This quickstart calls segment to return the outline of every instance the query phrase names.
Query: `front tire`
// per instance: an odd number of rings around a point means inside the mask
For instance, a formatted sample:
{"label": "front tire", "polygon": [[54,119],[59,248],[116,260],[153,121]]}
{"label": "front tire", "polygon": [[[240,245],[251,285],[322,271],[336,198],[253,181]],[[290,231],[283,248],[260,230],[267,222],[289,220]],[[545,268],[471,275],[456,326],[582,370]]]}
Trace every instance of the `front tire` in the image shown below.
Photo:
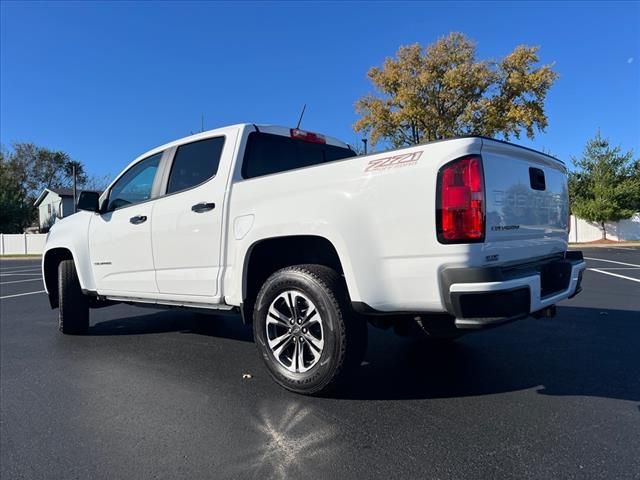
{"label": "front tire", "polygon": [[76,270],[75,265],[73,260],[63,260],[59,265],[58,269],[59,307],[59,329],[62,333],[67,334],[79,335],[87,333],[89,326],[89,306],[87,297],[82,293]]}
{"label": "front tire", "polygon": [[293,392],[310,395],[324,394],[332,390],[346,378],[352,369],[360,364],[366,350],[367,336],[366,322],[351,313],[344,281],[333,269],[320,265],[298,265],[281,269],[270,276],[262,287],[256,299],[253,317],[254,336],[259,352],[271,375],[278,384]]}

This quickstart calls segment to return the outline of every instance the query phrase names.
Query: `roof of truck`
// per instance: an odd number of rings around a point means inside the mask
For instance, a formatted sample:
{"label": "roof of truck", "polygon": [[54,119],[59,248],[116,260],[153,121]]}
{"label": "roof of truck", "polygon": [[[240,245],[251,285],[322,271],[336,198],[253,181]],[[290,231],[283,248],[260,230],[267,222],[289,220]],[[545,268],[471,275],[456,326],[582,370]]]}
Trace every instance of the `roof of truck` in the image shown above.
{"label": "roof of truck", "polygon": [[[271,124],[241,123],[208,130],[177,139],[160,146],[154,148],[142,154],[144,156],[178,145],[192,141],[195,141],[209,137],[219,131],[236,128],[242,128],[251,127],[260,132],[284,136],[290,136],[293,127],[282,126]],[[350,145],[334,137],[328,136],[320,132],[308,131],[319,135],[325,138],[327,144],[351,149]],[[299,129],[305,131],[309,130]]]}
{"label": "roof of truck", "polygon": [[[285,136],[291,136],[292,127],[288,127],[269,124],[240,123],[200,132],[174,140],[146,151],[138,156],[125,167],[119,175],[115,177],[111,184],[112,184],[133,165],[144,158],[161,152],[167,149],[187,143],[209,138],[219,132],[221,133],[226,130],[230,130],[242,128],[252,127],[255,131]],[[337,138],[325,135],[318,132],[311,132],[322,136],[325,139],[327,144],[347,148],[352,150],[350,145],[337,139]]]}
{"label": "roof of truck", "polygon": [[[217,133],[226,130],[251,127],[254,131],[284,136],[290,136],[294,127],[289,127],[270,124],[240,123],[209,130],[183,137],[159,146],[147,151],[131,162],[127,168],[143,158],[147,156],[155,154],[169,148],[186,143],[208,138]],[[493,138],[479,135],[467,135],[430,141],[420,145],[426,145],[441,142],[466,139],[470,140],[477,139],[481,141],[488,141],[495,142],[526,150],[549,158],[564,165],[564,162],[555,157],[539,151],[503,140]],[[352,149],[350,145],[334,137],[328,136],[321,133],[310,131],[313,133],[319,134],[325,139],[327,144]],[[417,145],[387,150],[400,150],[406,148],[411,148],[419,145]],[[377,154],[384,152],[385,150],[377,152],[371,152],[370,155]]]}

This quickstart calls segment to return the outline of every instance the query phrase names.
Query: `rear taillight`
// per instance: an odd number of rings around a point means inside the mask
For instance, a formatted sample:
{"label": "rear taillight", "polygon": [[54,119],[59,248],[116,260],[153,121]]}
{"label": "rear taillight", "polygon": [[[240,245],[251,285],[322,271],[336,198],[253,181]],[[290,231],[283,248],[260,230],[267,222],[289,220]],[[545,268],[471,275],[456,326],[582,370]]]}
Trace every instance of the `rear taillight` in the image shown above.
{"label": "rear taillight", "polygon": [[484,183],[481,157],[475,155],[461,158],[442,167],[438,175],[437,196],[437,226],[438,240],[442,243],[462,243],[483,242],[485,234],[485,206]]}

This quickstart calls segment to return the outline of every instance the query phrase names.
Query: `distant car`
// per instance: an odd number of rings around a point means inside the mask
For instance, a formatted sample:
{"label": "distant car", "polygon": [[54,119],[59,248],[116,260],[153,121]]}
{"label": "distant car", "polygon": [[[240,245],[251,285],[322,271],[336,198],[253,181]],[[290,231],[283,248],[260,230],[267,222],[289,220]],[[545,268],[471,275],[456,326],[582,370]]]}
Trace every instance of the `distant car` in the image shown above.
{"label": "distant car", "polygon": [[133,161],[100,196],[86,191],[77,202],[81,212],[55,224],[49,233],[42,264],[44,280],[52,308],[59,307],[59,326],[62,333],[83,334],[89,329],[89,308],[120,302],[194,308],[202,311],[239,310],[245,322],[252,323],[257,347],[273,378],[283,387],[304,394],[323,393],[344,379],[349,370],[360,363],[366,348],[367,322],[402,332],[416,331],[433,340],[450,340],[464,333],[532,315],[553,315],[555,303],[578,294],[585,264],[580,252],[567,251],[569,208],[565,167],[557,158],[497,140],[475,137],[453,139],[359,157],[345,143],[322,135],[283,127],[242,124],[201,133],[153,149]]}

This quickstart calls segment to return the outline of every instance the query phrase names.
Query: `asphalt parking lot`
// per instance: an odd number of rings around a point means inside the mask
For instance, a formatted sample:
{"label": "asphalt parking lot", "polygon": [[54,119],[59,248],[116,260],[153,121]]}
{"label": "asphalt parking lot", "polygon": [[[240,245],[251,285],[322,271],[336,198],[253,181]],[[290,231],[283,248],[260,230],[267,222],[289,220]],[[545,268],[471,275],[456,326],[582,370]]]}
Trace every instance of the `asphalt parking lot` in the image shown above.
{"label": "asphalt parking lot", "polygon": [[271,381],[253,346],[251,332],[236,316],[202,317],[187,312],[154,310],[120,305],[93,311],[89,336],[64,336],[57,331],[57,311],[50,310],[41,286],[38,260],[0,260],[0,476],[4,479],[35,478],[473,478],[640,478],[640,248],[618,247],[585,249],[588,265],[582,295],[559,305],[557,318],[523,320],[492,330],[466,336],[447,349],[431,349],[388,332],[371,329],[368,355],[349,389],[332,398],[308,398],[285,392]]}

